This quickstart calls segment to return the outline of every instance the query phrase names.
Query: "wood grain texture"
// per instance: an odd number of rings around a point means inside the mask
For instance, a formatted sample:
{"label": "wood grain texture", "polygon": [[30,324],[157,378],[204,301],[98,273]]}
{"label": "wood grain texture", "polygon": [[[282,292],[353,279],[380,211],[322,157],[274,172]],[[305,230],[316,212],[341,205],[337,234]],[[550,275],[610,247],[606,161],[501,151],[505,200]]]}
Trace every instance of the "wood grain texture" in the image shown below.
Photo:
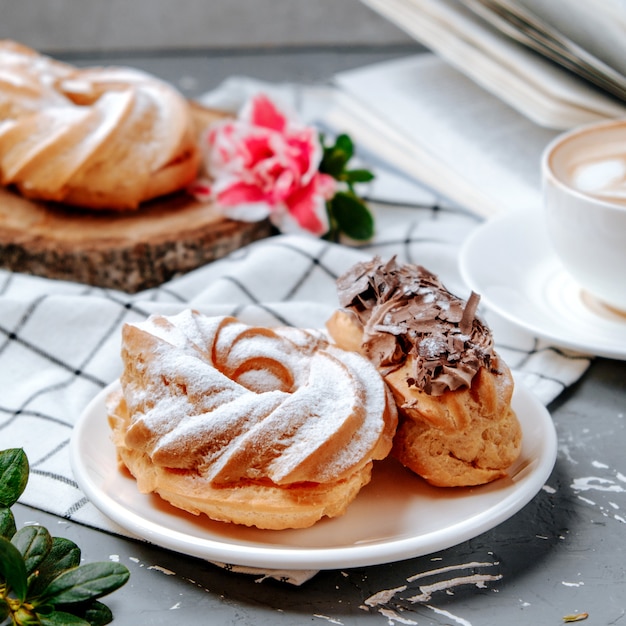
{"label": "wood grain texture", "polygon": [[0,188],[0,266],[6,269],[57,279],[70,280],[101,287],[116,289],[132,293],[155,286],[221,257],[251,242],[270,235],[273,229],[267,221],[252,223],[238,222],[224,218],[212,205],[199,202],[185,192],[145,204],[138,211],[124,212],[87,211],[51,203],[30,201],[9,190]]}

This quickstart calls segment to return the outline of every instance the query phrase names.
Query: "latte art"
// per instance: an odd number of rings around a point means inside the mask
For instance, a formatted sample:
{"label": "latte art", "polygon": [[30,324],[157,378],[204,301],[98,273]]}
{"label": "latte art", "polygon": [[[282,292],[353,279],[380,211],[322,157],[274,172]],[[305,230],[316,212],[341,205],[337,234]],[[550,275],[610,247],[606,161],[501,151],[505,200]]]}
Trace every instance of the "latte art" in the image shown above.
{"label": "latte art", "polygon": [[571,178],[571,184],[578,190],[611,202],[626,203],[626,147],[624,155],[611,156],[601,159],[579,163],[574,167]]}

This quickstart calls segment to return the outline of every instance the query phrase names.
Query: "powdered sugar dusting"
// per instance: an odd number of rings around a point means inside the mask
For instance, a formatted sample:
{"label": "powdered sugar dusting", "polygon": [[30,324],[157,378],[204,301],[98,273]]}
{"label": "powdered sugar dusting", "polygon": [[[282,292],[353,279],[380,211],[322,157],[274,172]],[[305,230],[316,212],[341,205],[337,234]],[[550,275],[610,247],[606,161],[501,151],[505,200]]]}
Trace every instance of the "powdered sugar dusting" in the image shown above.
{"label": "powdered sugar dusting", "polygon": [[280,485],[302,481],[325,482],[337,480],[370,462],[374,450],[389,430],[387,420],[396,418],[388,406],[384,384],[371,364],[361,356],[340,350],[324,341],[320,334],[294,329],[254,329],[228,317],[206,318],[190,310],[172,317],[153,316],[144,323],[125,326],[123,353],[126,368],[120,382],[133,420],[126,437],[128,445],[145,446],[154,463],[167,467],[200,468],[206,478],[217,483],[265,477]]}

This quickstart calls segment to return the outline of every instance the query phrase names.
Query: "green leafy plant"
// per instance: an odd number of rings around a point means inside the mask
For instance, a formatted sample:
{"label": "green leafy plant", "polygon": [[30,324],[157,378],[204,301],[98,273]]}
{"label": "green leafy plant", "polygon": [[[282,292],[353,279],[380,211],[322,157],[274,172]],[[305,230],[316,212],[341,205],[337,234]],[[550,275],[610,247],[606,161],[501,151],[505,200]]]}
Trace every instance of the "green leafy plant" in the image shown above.
{"label": "green leafy plant", "polygon": [[11,624],[22,626],[97,626],[110,623],[113,617],[109,608],[97,600],[125,584],[130,574],[127,568],[119,563],[103,562],[80,565],[81,553],[79,547],[70,540],[51,536],[47,529],[41,526],[26,526],[18,530],[11,509],[25,489],[30,471],[27,456],[21,448],[0,451],[0,625]]}
{"label": "green leafy plant", "polygon": [[325,235],[326,239],[337,241],[342,233],[355,241],[366,241],[374,235],[374,219],[367,205],[358,195],[355,190],[355,184],[369,182],[374,179],[374,175],[368,169],[348,169],[348,165],[354,154],[353,142],[347,134],[340,134],[336,139],[334,144],[329,146],[325,145],[325,138],[321,134],[320,139],[323,149],[323,156],[318,171],[329,175],[345,186],[344,190],[337,191],[333,198],[327,201],[327,209],[330,226],[329,232]]}

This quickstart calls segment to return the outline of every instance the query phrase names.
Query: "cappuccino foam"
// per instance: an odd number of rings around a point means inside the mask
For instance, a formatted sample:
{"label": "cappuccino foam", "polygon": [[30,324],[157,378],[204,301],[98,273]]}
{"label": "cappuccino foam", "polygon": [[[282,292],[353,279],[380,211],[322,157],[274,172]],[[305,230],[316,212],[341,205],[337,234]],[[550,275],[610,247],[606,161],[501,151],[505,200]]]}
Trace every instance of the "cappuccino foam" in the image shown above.
{"label": "cappuccino foam", "polygon": [[573,169],[570,183],[578,190],[611,202],[626,203],[626,154],[619,156],[611,156],[578,163]]}

